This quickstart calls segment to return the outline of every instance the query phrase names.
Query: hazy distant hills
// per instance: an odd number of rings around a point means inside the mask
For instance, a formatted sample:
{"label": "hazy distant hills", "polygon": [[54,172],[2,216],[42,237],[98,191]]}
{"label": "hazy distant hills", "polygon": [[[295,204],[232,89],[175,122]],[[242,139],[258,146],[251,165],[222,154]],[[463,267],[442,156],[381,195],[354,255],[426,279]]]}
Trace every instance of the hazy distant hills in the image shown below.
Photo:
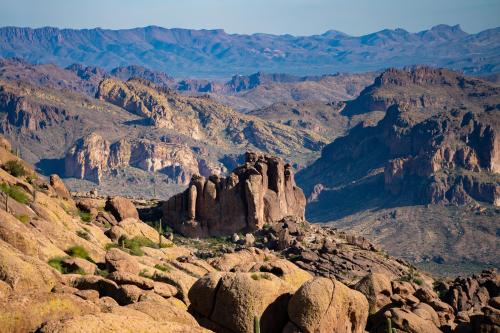
{"label": "hazy distant hills", "polygon": [[476,34],[469,34],[461,30],[459,26],[440,25],[414,34],[401,29],[385,30],[357,37],[334,31],[329,31],[321,35],[303,36],[259,34],[247,35],[229,34],[221,30],[166,29],[154,26],[123,30],[87,29],[81,30],[53,28],[49,27],[36,29],[13,27],[0,28],[0,57],[19,57],[33,63],[54,63],[64,67],[77,63],[102,67],[107,70],[120,66],[135,64],[166,72],[176,77],[184,76],[203,77],[229,77],[236,73],[249,74],[258,71],[287,73],[297,75],[312,75],[337,72],[354,72],[371,71],[389,67],[399,67],[415,64],[425,64],[461,70],[469,74],[487,74],[500,72],[500,28],[486,30]]}

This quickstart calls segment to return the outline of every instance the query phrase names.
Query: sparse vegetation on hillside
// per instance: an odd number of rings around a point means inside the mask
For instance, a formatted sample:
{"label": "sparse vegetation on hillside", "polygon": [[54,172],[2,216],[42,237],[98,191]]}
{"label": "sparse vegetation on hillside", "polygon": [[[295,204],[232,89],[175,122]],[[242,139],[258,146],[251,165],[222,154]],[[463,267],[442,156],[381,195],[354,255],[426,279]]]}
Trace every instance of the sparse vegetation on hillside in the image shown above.
{"label": "sparse vegetation on hillside", "polygon": [[9,185],[5,183],[1,183],[0,186],[0,190],[8,195],[8,196],[22,204],[27,204],[29,200],[28,196],[25,193],[19,186],[15,185]]}
{"label": "sparse vegetation on hillside", "polygon": [[80,258],[93,262],[88,252],[84,247],[79,245],[76,245],[71,247],[65,251],[68,255],[72,257],[76,257]]}
{"label": "sparse vegetation on hillside", "polygon": [[1,167],[13,176],[16,177],[20,177],[24,176],[28,173],[27,172],[21,162],[20,162],[16,160],[12,160],[7,162]]}

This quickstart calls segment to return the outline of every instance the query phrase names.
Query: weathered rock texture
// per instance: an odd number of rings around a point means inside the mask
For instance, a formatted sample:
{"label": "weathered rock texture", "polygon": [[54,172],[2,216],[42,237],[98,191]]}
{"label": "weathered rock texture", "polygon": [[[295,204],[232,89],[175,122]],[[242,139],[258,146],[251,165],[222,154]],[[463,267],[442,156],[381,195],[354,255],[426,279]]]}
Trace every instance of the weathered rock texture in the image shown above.
{"label": "weathered rock texture", "polygon": [[65,169],[67,177],[71,177],[90,180],[99,183],[103,177],[104,173],[122,167],[132,166],[148,172],[160,172],[165,174],[175,182],[181,184],[188,184],[192,175],[199,174],[207,176],[211,174],[219,175],[226,169],[220,164],[211,162],[199,157],[186,145],[161,142],[155,142],[143,139],[129,141],[125,139],[110,143],[97,133],[92,133],[79,140],[68,151],[65,158]]}
{"label": "weathered rock texture", "polygon": [[304,217],[305,199],[302,190],[295,185],[292,169],[291,165],[284,163],[282,159],[253,153],[247,153],[245,165],[238,167],[226,178],[211,176],[207,179],[200,176],[194,176],[187,190],[171,198],[163,205],[163,221],[167,224],[185,235],[197,236],[220,235],[229,235],[235,232],[261,229],[266,223],[271,224],[286,216]]}

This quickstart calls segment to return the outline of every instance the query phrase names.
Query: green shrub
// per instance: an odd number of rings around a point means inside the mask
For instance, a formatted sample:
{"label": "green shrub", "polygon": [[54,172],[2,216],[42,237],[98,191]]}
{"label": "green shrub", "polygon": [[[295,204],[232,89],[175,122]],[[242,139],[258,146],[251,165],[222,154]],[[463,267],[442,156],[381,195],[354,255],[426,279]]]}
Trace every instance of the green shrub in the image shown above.
{"label": "green shrub", "polygon": [[15,160],[12,160],[7,162],[1,167],[13,176],[16,177],[24,176],[28,173],[27,172],[24,167],[19,161]]}
{"label": "green shrub", "polygon": [[90,241],[91,237],[89,233],[87,231],[83,230],[78,230],[76,233],[78,236],[88,241]]}
{"label": "green shrub", "polygon": [[172,269],[168,266],[160,264],[156,264],[154,267],[154,268],[164,272],[170,272],[171,270]]}
{"label": "green shrub", "polygon": [[101,269],[97,268],[96,273],[98,275],[106,278],[109,274],[109,271],[106,269]]}
{"label": "green shrub", "polygon": [[85,248],[79,245],[76,245],[71,247],[65,251],[68,255],[72,257],[76,257],[88,260],[89,261],[93,262],[94,261],[90,258],[89,254]]}
{"label": "green shrub", "polygon": [[120,247],[118,244],[114,243],[109,243],[105,245],[105,250],[107,251],[113,248],[117,248]]}
{"label": "green shrub", "polygon": [[90,212],[87,212],[80,210],[78,212],[79,217],[80,215],[81,220],[88,223],[89,222],[91,222],[92,217]]}
{"label": "green shrub", "polygon": [[131,239],[126,239],[126,238],[121,240],[121,245],[129,250],[130,254],[137,256],[141,256],[145,254],[144,253],[141,249],[141,247],[147,247],[156,248],[158,244],[156,244],[148,238],[143,236],[137,236]]}
{"label": "green shrub", "polygon": [[48,264],[52,267],[59,271],[60,273],[64,274],[68,274],[70,273],[84,275],[86,274],[84,270],[81,268],[79,268],[75,270],[71,270],[70,267],[64,265],[63,262],[67,257],[63,257],[57,256],[58,257],[53,257],[49,259]]}
{"label": "green shrub", "polygon": [[28,196],[25,193],[21,188],[15,185],[10,186],[6,183],[2,183],[1,185],[0,183],[0,190],[5,193],[10,197],[19,202],[23,204],[27,204],[29,200]]}
{"label": "green shrub", "polygon": [[258,280],[263,279],[270,280],[273,278],[267,273],[254,273],[250,275],[253,280]]}
{"label": "green shrub", "polygon": [[16,214],[16,218],[24,224],[28,224],[30,221],[30,217],[28,215],[24,214],[18,214],[17,216]]}
{"label": "green shrub", "polygon": [[65,258],[64,257],[56,256],[58,257],[53,257],[48,260],[48,264],[52,267],[59,271],[59,272],[64,273],[62,262]]}
{"label": "green shrub", "polygon": [[146,269],[144,269],[139,272],[139,276],[151,279],[154,277],[148,273]]}

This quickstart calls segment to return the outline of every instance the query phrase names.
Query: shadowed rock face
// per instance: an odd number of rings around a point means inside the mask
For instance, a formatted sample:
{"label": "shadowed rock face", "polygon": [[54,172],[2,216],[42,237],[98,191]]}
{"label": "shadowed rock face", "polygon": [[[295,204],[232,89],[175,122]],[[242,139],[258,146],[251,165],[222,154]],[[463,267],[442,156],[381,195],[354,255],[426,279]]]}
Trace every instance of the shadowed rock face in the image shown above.
{"label": "shadowed rock face", "polygon": [[291,167],[278,158],[247,152],[245,165],[238,167],[226,178],[211,176],[207,179],[200,176],[192,177],[188,190],[174,196],[164,203],[163,212],[163,221],[185,235],[194,236],[202,236],[230,234],[234,232],[261,229],[266,223],[271,224],[286,216],[304,217],[305,205],[306,201],[302,190],[296,186]]}

